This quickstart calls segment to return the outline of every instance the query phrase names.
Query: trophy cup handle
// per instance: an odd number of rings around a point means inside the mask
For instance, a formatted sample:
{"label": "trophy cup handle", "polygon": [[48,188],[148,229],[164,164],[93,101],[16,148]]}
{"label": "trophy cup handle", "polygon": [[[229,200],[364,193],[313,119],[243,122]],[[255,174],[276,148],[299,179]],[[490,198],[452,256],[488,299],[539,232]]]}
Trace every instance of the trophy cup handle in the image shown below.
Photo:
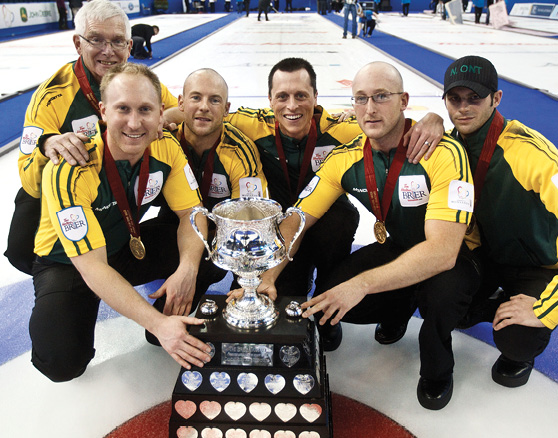
{"label": "trophy cup handle", "polygon": [[292,261],[293,259],[290,254],[293,245],[302,232],[304,228],[305,224],[305,216],[302,210],[296,207],[289,207],[286,211],[282,217],[280,223],[287,217],[293,214],[293,213],[297,213],[300,217],[300,224],[298,229],[289,245],[286,255],[289,261]]}
{"label": "trophy cup handle", "polygon": [[203,235],[199,230],[195,222],[195,218],[198,213],[200,213],[215,222],[214,215],[207,210],[206,208],[202,207],[194,207],[192,213],[191,211],[190,220],[191,224],[194,230],[198,236],[202,241],[207,249],[208,255],[205,260],[210,260],[213,254],[206,240]]}

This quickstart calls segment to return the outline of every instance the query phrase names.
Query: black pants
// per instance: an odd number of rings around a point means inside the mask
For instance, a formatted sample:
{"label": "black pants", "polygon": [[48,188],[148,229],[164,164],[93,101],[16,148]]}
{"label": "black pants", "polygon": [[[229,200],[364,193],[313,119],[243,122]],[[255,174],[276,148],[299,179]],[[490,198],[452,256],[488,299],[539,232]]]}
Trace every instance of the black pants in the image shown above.
{"label": "black pants", "polygon": [[143,37],[138,36],[134,36],[133,38],[132,36],[133,43],[131,55],[136,59],[145,59],[149,57],[149,55],[148,51],[144,48],[145,40]]}
{"label": "black pants", "polygon": [[67,11],[65,7],[66,6],[58,6],[59,20],[59,28],[60,30],[64,30],[68,29],[67,22]]}
{"label": "black pants", "polygon": [[[30,318],[29,329],[32,345],[32,362],[36,368],[50,379],[56,382],[68,381],[82,374],[95,354],[94,343],[94,332],[100,300],[88,287],[74,266],[50,262],[39,258],[34,264],[33,269],[35,293],[35,304]],[[149,221],[141,225],[141,236],[147,250],[146,259],[140,260],[135,259],[127,246],[109,258],[109,264],[134,286],[147,283],[157,279],[165,279],[175,271],[178,265],[178,250],[176,240],[176,226],[171,224],[166,225]],[[221,280],[227,273],[202,258],[196,284],[196,291],[192,309],[196,306],[201,296],[211,284]]]}
{"label": "black pants", "polygon": [[476,24],[480,24],[480,19],[482,15],[483,8],[481,7],[475,7],[475,22]]}
{"label": "black pants", "polygon": [[408,4],[402,4],[402,11],[404,15],[404,16],[408,16],[410,4],[406,3]]}
{"label": "black pants", "polygon": [[[392,326],[402,324],[409,320],[417,306],[424,320],[419,333],[419,342],[421,362],[420,376],[436,380],[445,379],[452,374],[454,365],[451,333],[466,312],[480,281],[478,269],[467,249],[463,248],[454,268],[415,285],[400,289],[365,296],[362,301],[345,315],[341,321],[356,324],[381,323]],[[405,251],[388,239],[384,244],[374,243],[355,251],[338,266],[327,280],[324,286],[316,289],[315,295],[319,295],[337,285],[348,280],[365,271],[388,263],[394,260]]]}
{"label": "black pants", "polygon": [[[478,258],[482,259],[482,281],[479,291],[475,297],[473,308],[478,308],[479,304],[487,303],[489,299],[500,287],[503,291],[504,296],[502,301],[506,301],[512,296],[523,294],[539,299],[541,293],[556,274],[556,270],[534,267],[519,267],[497,264],[482,255]],[[528,361],[533,359],[544,351],[550,340],[552,330],[545,328],[536,328],[519,325],[512,325],[493,332],[494,341],[497,347],[507,358],[517,361]]]}
{"label": "black pants", "polygon": [[32,265],[35,258],[34,251],[34,242],[35,234],[39,225],[41,208],[40,200],[29,195],[21,188],[18,192],[14,201],[15,207],[8,236],[7,248],[4,254],[15,268],[27,274],[32,275]]}
{"label": "black pants", "polygon": [[342,201],[338,200],[332,206],[325,215],[316,222],[305,234],[293,261],[289,263],[277,279],[276,286],[279,296],[306,296],[311,288],[314,272],[316,268],[316,287],[323,283],[331,271],[350,255],[355,234],[359,221],[359,214],[357,209],[347,200]]}
{"label": "black pants", "polygon": [[265,18],[267,22],[268,20],[268,14],[269,4],[269,0],[260,0],[258,3],[258,20],[259,22],[262,12],[265,14]]}

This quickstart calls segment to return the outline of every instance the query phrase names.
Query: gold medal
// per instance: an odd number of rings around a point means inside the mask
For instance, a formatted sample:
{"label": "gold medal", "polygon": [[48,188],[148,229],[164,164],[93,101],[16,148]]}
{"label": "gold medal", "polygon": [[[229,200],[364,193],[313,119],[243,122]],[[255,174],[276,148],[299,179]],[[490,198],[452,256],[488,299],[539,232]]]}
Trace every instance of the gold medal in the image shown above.
{"label": "gold medal", "polygon": [[385,225],[385,223],[381,221],[376,221],[374,225],[374,234],[376,239],[378,243],[382,244],[385,243],[387,237],[387,233]]}
{"label": "gold medal", "polygon": [[141,241],[142,240],[138,237],[131,236],[129,244],[132,253],[136,259],[141,260],[145,257],[146,253],[146,251],[145,247]]}

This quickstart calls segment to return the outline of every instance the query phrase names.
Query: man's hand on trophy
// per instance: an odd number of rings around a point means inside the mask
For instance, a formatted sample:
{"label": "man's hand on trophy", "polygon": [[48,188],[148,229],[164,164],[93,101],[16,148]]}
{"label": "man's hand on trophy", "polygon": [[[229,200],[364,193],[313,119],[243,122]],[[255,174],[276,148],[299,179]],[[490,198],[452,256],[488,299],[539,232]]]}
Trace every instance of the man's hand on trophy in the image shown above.
{"label": "man's hand on trophy", "polygon": [[189,334],[186,329],[188,325],[202,325],[205,321],[197,318],[180,316],[170,316],[165,318],[156,328],[153,332],[163,347],[173,359],[186,369],[191,369],[191,365],[202,367],[211,360],[210,352],[211,348],[205,343]]}
{"label": "man's hand on trophy", "polygon": [[362,291],[362,288],[351,286],[351,279],[323,293],[302,304],[301,307],[304,311],[302,315],[305,319],[319,312],[323,312],[323,316],[319,321],[319,325],[324,325],[327,321],[331,319],[331,325],[334,325],[341,321],[345,314],[362,300],[365,295]]}
{"label": "man's hand on trophy", "polygon": [[244,289],[242,288],[238,288],[228,292],[227,295],[226,303],[228,303],[234,299],[238,299],[237,300],[241,298],[244,292]]}

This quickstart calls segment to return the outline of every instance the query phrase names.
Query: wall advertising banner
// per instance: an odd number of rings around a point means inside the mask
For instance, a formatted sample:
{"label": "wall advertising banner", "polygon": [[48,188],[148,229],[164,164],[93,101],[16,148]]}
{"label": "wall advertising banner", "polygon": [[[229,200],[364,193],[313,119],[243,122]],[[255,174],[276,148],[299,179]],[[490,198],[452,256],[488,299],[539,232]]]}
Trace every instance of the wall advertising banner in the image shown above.
{"label": "wall advertising banner", "polygon": [[[29,26],[58,22],[58,12],[55,1],[51,2],[37,3],[6,3],[0,4],[1,15],[0,16],[0,29],[6,29]],[[117,4],[129,15],[140,13],[140,9],[139,0],[130,0],[128,1],[113,1]],[[67,12],[69,10],[68,2],[66,3]],[[71,19],[71,12],[68,17]]]}

